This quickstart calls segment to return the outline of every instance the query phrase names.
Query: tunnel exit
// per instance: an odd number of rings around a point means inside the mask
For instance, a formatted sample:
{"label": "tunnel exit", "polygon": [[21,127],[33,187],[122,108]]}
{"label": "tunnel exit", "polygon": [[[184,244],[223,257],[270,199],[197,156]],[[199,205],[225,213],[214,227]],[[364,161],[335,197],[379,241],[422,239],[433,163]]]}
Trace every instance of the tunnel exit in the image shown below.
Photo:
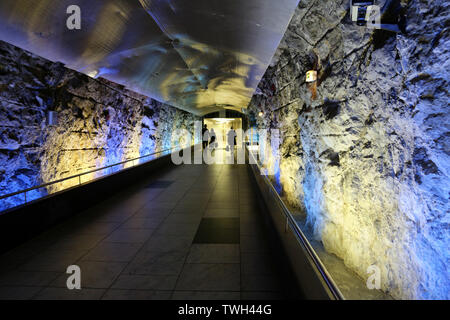
{"label": "tunnel exit", "polygon": [[[243,129],[242,124],[242,118],[212,118],[210,119],[204,119],[204,124],[207,125],[208,130],[214,130],[217,137],[216,143],[217,141],[216,149],[225,149],[228,143],[227,138],[230,130],[234,130],[238,132]],[[242,145],[242,141],[237,141],[233,145]],[[241,139],[238,134],[237,140]]]}

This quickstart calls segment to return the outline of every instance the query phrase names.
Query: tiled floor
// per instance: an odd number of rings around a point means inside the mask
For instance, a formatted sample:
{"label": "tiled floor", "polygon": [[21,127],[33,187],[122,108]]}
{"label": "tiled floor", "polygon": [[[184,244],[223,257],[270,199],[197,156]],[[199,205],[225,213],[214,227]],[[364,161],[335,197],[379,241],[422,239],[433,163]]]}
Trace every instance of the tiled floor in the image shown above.
{"label": "tiled floor", "polygon": [[[184,165],[143,181],[140,185],[94,207],[74,218],[0,257],[0,299],[279,299],[284,297],[280,278],[266,238],[248,169],[245,165]],[[67,267],[73,264],[80,266],[82,290],[68,290],[65,283],[69,275],[65,273]]]}

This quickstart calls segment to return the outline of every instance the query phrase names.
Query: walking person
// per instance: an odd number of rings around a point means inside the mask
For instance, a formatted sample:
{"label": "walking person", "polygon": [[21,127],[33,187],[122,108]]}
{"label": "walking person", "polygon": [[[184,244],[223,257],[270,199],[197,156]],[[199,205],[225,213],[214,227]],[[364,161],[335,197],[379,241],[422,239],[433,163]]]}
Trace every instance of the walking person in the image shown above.
{"label": "walking person", "polygon": [[211,127],[210,133],[209,131],[210,141],[210,145],[211,149],[215,149],[216,145],[215,146],[216,142],[216,134],[213,127],[212,129]]}
{"label": "walking person", "polygon": [[227,134],[227,151],[233,152],[234,151],[234,147],[236,144],[236,131],[231,127]]}
{"label": "walking person", "polygon": [[209,131],[206,124],[205,124],[202,129],[202,146],[204,150],[208,145],[208,143],[210,135]]}

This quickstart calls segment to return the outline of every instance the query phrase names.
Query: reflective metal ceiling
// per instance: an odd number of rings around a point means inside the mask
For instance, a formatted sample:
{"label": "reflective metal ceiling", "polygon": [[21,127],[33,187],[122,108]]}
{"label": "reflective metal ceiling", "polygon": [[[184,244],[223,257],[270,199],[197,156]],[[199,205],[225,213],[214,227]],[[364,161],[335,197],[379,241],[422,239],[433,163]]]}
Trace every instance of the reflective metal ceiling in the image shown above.
{"label": "reflective metal ceiling", "polygon": [[[246,108],[257,85],[264,73],[285,31],[299,0],[0,0],[0,39],[11,43],[54,61],[61,61],[69,67],[92,76],[101,77],[114,81],[158,100],[198,114],[204,114],[224,108],[239,110]],[[69,16],[66,12],[68,5],[78,5],[81,9],[81,30],[67,30],[66,21]]]}

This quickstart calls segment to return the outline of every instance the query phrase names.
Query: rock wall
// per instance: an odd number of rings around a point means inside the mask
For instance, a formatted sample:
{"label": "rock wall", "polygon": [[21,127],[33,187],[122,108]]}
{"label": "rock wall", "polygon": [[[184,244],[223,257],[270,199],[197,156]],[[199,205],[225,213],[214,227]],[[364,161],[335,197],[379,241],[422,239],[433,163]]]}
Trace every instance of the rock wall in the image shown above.
{"label": "rock wall", "polygon": [[[390,14],[397,4],[406,18],[406,32],[399,34],[359,27],[351,23],[349,15],[349,1],[321,0],[302,0],[299,5],[271,66],[265,74],[249,107],[249,115],[256,116],[258,128],[279,128],[281,132],[280,161],[270,157],[267,165],[275,170],[275,177],[282,186],[284,195],[289,203],[304,210],[309,225],[328,252],[335,254],[364,279],[368,277],[367,268],[373,264],[381,269],[381,289],[396,298],[415,299],[450,299],[449,253],[450,237],[449,217],[450,121],[448,103],[450,47],[449,30],[450,3],[443,0],[391,1]],[[305,73],[312,69],[318,70],[317,99],[312,99],[313,88],[305,83]],[[393,19],[387,13],[383,19]]]}
{"label": "rock wall", "polygon": [[[172,134],[175,128],[184,128],[193,133],[194,121],[201,119],[191,114],[133,92],[104,79],[95,79],[66,68],[61,64],[48,61],[4,42],[0,42],[0,195],[6,194],[133,158],[164,150],[173,145]],[[27,193],[28,200],[71,186],[79,182],[77,178],[45,189]],[[0,200],[0,210],[23,202],[23,194],[16,197]],[[47,111],[56,111],[58,115],[58,123],[55,127],[46,125]],[[84,176],[82,182],[121,168],[116,167],[106,172],[100,172]]]}

